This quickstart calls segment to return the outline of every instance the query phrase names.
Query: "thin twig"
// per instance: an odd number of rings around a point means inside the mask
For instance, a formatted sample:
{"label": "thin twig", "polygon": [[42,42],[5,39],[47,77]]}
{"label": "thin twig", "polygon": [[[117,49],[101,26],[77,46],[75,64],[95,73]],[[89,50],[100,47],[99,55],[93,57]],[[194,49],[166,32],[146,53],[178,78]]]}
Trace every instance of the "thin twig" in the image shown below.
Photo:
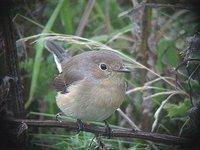
{"label": "thin twig", "polygon": [[190,82],[193,76],[199,68],[200,66],[200,64],[199,64],[190,75],[188,78],[189,91],[189,95],[192,106],[194,106],[192,98],[192,91],[191,82]]}
{"label": "thin twig", "polygon": [[132,126],[135,131],[141,131],[139,127],[137,127],[137,125],[124,113],[119,107],[117,110],[122,117],[126,119],[128,123]]}
{"label": "thin twig", "polygon": [[172,4],[163,4],[149,3],[145,3],[144,6],[152,7],[153,8],[158,8],[163,7],[167,8],[165,7],[172,8],[179,9],[194,10],[194,8],[192,7],[179,4],[174,4],[176,5]]}
{"label": "thin twig", "polygon": [[144,99],[148,99],[156,97],[162,95],[168,95],[176,93],[174,94],[180,94],[184,95],[189,96],[187,93],[181,90],[176,90],[178,91],[174,90],[172,91],[168,91],[160,92],[153,94],[149,96],[144,97]]}
{"label": "thin twig", "polygon": [[135,11],[139,11],[137,10],[142,8],[143,7],[160,8],[162,7],[167,8],[180,9],[184,9],[192,11],[193,10],[195,9],[192,7],[179,4],[173,5],[175,4],[168,4],[162,3],[164,4],[156,3],[147,3],[141,2],[143,3],[140,3],[137,7],[132,10]]}
{"label": "thin twig", "polygon": [[[152,84],[161,80],[161,78],[158,78],[154,79],[145,83],[144,85],[146,86]],[[171,80],[174,80],[174,78],[170,77],[164,77],[163,75],[163,78]]]}
{"label": "thin twig", "polygon": [[180,129],[179,133],[179,137],[182,133],[184,128],[188,123],[190,120],[189,116],[186,121],[184,123]]}
{"label": "thin twig", "polygon": [[193,7],[188,5],[188,6],[183,5],[179,4],[174,4],[176,5],[172,4],[166,4],[162,3],[164,4],[156,3],[145,3],[143,2],[139,4],[135,7],[131,9],[128,9],[127,11],[120,14],[120,17],[131,13],[135,13],[134,12],[139,10],[143,8],[144,7],[159,8],[166,8],[179,9],[183,9],[191,11],[193,11],[196,9]]}
{"label": "thin twig", "polygon": [[164,101],[163,100],[160,106],[155,113],[154,116],[155,119],[152,125],[152,130],[150,131],[154,132],[157,126],[159,119],[159,118],[161,111],[165,105],[170,99],[171,97],[177,94],[181,94],[177,92],[173,92],[175,93],[171,93]]}
{"label": "thin twig", "polygon": [[89,0],[83,14],[81,18],[77,29],[75,35],[77,36],[81,36],[82,33],[88,20],[88,18],[91,12],[93,7],[94,7],[95,1],[96,0]]}
{"label": "thin twig", "polygon": [[[119,129],[113,128],[112,131],[112,137],[131,138],[136,138],[144,140],[148,140],[154,142],[173,145],[187,145],[191,144],[191,140],[184,138],[170,135],[154,133],[149,132],[135,131],[134,130],[129,128],[125,129]],[[73,122],[61,122],[49,120],[38,120],[18,119],[10,119],[6,118],[8,119],[4,119],[4,123],[7,123],[15,125],[19,125],[23,123],[27,124],[28,127],[37,127],[56,128],[63,128],[77,132],[77,124]],[[84,124],[84,126],[83,131],[92,133],[103,136],[108,136],[108,134],[105,129],[106,128],[102,128],[92,125]]]}
{"label": "thin twig", "polygon": [[141,86],[143,87],[139,87],[131,89],[127,91],[126,90],[126,94],[130,94],[134,92],[140,91],[143,92],[145,90],[155,89],[156,90],[161,90],[165,91],[168,89],[162,88],[151,86]]}

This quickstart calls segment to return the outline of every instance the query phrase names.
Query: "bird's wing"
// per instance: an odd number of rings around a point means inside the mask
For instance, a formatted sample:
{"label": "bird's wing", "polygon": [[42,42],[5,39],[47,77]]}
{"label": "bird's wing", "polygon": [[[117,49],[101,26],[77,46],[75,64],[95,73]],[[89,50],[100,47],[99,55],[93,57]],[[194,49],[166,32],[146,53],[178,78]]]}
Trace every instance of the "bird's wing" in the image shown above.
{"label": "bird's wing", "polygon": [[73,72],[69,70],[68,71],[64,71],[60,74],[54,79],[53,84],[54,88],[58,91],[60,91],[64,93],[67,93],[68,92],[67,89],[71,84],[75,84],[76,83],[84,78],[84,75],[80,73],[82,72],[77,72],[73,70]]}
{"label": "bird's wing", "polygon": [[57,68],[60,74],[63,70],[62,65],[61,66],[62,62],[63,62],[69,59],[70,57],[65,51],[65,50],[54,42],[50,40],[45,41],[45,45],[44,43],[46,49],[53,54],[55,63],[56,63]]}

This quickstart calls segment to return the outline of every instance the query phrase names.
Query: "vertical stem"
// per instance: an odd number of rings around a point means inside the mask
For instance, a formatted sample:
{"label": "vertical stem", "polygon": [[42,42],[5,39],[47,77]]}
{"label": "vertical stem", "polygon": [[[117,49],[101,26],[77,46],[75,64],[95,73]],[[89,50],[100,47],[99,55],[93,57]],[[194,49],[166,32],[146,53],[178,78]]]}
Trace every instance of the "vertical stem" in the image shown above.
{"label": "vertical stem", "polygon": [[88,2],[83,14],[81,18],[77,29],[75,35],[77,36],[81,36],[82,33],[88,20],[88,18],[94,6],[95,2],[95,0],[88,0]]}
{"label": "vertical stem", "polygon": [[[142,41],[140,46],[141,62],[144,66],[148,66],[148,62],[147,64],[148,58],[148,39],[150,34],[151,28],[151,17],[152,9],[148,7],[147,6],[144,10],[144,12],[142,18],[142,29],[143,29],[141,37],[141,41]],[[149,100],[145,100],[143,99],[142,105],[143,113],[142,111],[143,121],[142,128],[145,130],[147,130],[150,124],[150,119],[149,121],[148,113],[150,110],[151,109],[150,106],[151,105]],[[146,82],[147,70],[141,70],[141,83],[142,85]],[[150,3],[151,1],[152,0],[147,0],[147,3]]]}

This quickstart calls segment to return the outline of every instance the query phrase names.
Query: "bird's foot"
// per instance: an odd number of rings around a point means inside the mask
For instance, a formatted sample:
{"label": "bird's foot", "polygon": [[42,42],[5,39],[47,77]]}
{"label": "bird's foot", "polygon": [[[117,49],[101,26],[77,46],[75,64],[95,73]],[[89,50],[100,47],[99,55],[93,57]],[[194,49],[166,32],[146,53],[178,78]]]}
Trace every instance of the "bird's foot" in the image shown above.
{"label": "bird's foot", "polygon": [[109,125],[107,121],[105,121],[105,127],[106,135],[107,133],[109,140],[113,134],[113,132]]}
{"label": "bird's foot", "polygon": [[77,133],[79,133],[79,132],[84,130],[84,123],[79,119],[77,119]]}
{"label": "bird's foot", "polygon": [[56,120],[60,122],[62,122],[61,116],[64,114],[61,112],[60,112],[56,114]]}

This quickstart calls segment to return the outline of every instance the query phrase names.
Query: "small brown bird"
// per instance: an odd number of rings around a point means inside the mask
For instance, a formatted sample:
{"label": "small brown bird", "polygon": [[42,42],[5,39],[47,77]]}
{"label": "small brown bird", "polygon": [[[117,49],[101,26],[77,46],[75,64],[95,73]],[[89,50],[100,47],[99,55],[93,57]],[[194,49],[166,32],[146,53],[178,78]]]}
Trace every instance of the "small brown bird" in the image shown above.
{"label": "small brown bird", "polygon": [[68,116],[85,121],[101,121],[105,120],[114,113],[117,108],[119,108],[123,101],[125,93],[125,84],[122,78],[124,72],[129,72],[123,65],[122,59],[114,53],[109,51],[92,51],[84,52],[80,54],[70,58],[64,50],[52,41],[49,40],[45,42],[45,46],[53,55],[58,68],[59,72],[58,76],[54,79],[54,85],[57,91],[56,101],[58,106],[63,113]]}

